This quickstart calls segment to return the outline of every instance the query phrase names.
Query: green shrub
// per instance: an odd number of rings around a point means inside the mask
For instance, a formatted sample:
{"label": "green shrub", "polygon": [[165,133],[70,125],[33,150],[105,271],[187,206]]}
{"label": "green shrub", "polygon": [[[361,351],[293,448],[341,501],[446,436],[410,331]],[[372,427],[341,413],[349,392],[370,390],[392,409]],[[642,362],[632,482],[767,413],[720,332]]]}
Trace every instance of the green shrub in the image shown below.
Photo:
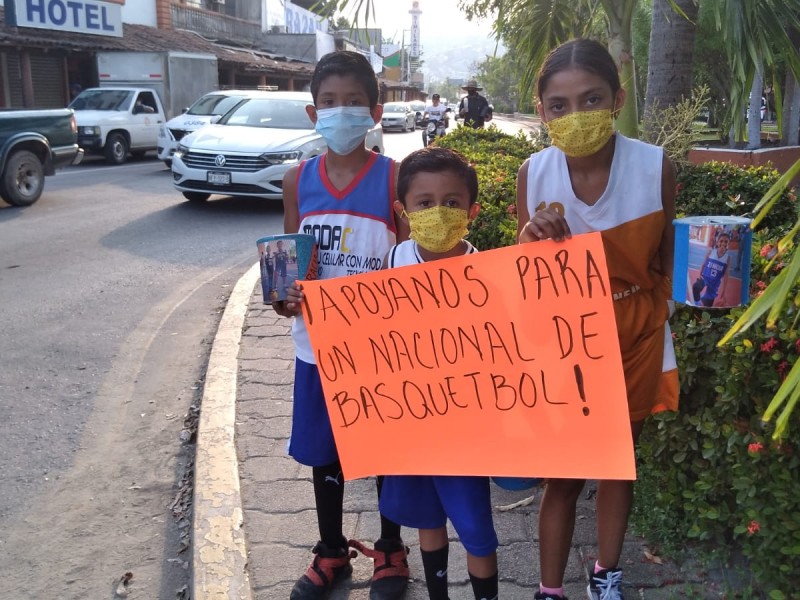
{"label": "green shrub", "polygon": [[[660,414],[648,422],[638,445],[639,470],[632,523],[639,532],[675,553],[686,546],[687,539],[712,557],[741,554],[748,560],[755,584],[772,598],[793,597],[800,569],[800,447],[795,440],[776,445],[770,441],[772,425],[762,425],[760,417],[788,371],[800,354],[800,337],[795,327],[796,308],[785,313],[774,330],[768,330],[760,322],[722,348],[716,348],[716,343],[745,309],[707,310],[683,306],[678,309],[671,322],[679,369],[681,392],[679,413]],[[768,233],[754,236],[751,296],[758,295],[777,274],[783,262],[764,272],[777,237]],[[800,415],[794,414],[789,428],[796,432],[800,426]],[[799,281],[792,294],[800,292]]]}
{"label": "green shrub", "polygon": [[[724,162],[711,162],[700,165],[689,165],[679,171],[677,178],[677,192],[676,207],[679,213],[686,216],[709,215],[745,216],[752,217],[752,210],[760,199],[777,180],[780,175],[776,170],[765,167],[754,167],[744,168]],[[760,227],[781,229],[797,220],[798,205],[795,194],[791,190],[784,193]]]}
{"label": "green shrub", "polygon": [[478,174],[481,211],[470,227],[469,239],[479,250],[484,250],[512,245],[516,242],[516,175],[521,164],[534,152],[542,148],[541,142],[521,133],[513,136],[504,133],[495,127],[491,126],[484,129],[461,127],[439,139],[434,143],[460,152],[472,163]]}

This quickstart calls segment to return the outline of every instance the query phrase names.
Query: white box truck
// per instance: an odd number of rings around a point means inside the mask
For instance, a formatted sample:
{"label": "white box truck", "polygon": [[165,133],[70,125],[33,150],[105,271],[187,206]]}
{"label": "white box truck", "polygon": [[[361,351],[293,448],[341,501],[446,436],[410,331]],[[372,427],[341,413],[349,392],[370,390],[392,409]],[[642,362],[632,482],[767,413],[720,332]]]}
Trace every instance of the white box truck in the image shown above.
{"label": "white box truck", "polygon": [[179,114],[205,93],[218,89],[218,74],[217,59],[214,55],[168,51],[162,52],[97,52],[99,87],[85,90],[71,102],[70,108],[74,108],[78,125],[79,143],[86,152],[104,154],[108,163],[121,164],[126,161],[129,153],[140,155],[157,148],[159,129],[172,117]]}

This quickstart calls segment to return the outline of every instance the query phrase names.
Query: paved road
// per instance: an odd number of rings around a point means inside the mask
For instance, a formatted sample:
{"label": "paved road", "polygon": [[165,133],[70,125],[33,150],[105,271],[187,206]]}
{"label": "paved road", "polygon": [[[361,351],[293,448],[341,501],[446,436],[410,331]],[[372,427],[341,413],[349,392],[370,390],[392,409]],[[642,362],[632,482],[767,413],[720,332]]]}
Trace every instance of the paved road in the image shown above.
{"label": "paved road", "polygon": [[135,161],[117,168],[91,160],[48,178],[43,198],[27,209],[0,206],[0,358],[0,592],[1,598],[106,598],[114,579],[129,570],[139,584],[140,599],[172,598],[188,577],[180,550],[186,536],[170,507],[193,460],[193,448],[180,444],[185,416],[199,397],[209,347],[230,289],[255,256],[255,238],[282,230],[282,211],[278,204],[252,200],[217,199],[203,205],[188,204],[172,188],[169,172],[156,160]]}

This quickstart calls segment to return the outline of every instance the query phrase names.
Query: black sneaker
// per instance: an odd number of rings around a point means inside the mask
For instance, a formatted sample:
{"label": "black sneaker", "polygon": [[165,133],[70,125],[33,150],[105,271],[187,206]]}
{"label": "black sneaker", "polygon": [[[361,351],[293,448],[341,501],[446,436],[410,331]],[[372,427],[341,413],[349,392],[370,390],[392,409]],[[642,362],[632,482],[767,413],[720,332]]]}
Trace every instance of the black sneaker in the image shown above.
{"label": "black sneaker", "polygon": [[540,591],[541,592],[536,592],[534,596],[534,600],[569,600],[564,596],[553,594],[546,594]]}
{"label": "black sneaker", "polygon": [[588,596],[590,600],[625,600],[621,590],[622,570],[618,568],[613,569],[605,569],[593,574],[590,578],[590,582],[587,588]]}
{"label": "black sneaker", "polygon": [[311,564],[306,571],[296,582],[290,594],[290,600],[320,600],[325,597],[335,583],[348,576],[352,573],[352,567],[349,561],[357,555],[354,551],[349,551],[347,547],[331,548],[319,541],[312,550],[314,557]]}

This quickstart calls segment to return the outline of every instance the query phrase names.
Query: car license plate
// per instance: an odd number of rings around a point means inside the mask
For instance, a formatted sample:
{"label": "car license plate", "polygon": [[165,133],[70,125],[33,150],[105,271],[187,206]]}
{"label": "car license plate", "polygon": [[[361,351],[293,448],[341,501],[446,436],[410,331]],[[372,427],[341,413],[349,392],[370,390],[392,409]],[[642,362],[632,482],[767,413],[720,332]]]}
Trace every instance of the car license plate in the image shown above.
{"label": "car license plate", "polygon": [[229,185],[231,182],[231,177],[229,172],[207,172],[207,182],[211,184],[220,185]]}

